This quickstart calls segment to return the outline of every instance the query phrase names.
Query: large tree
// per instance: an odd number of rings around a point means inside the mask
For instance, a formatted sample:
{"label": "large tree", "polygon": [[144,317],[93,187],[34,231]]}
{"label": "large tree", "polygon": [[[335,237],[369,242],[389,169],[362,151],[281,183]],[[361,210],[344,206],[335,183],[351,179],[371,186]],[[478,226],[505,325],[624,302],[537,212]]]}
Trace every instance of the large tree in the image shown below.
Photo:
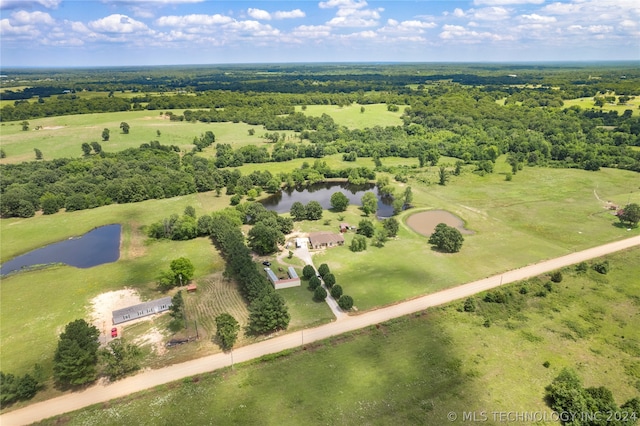
{"label": "large tree", "polygon": [[97,376],[98,350],[99,346],[98,338],[100,334],[99,330],[95,326],[88,324],[84,319],[80,319],[67,324],[64,331],[60,336],[54,358],[54,376],[57,381],[65,385],[80,385],[94,381]]}
{"label": "large tree", "polygon": [[378,200],[375,194],[369,191],[364,194],[361,199],[362,206],[362,210],[368,217],[368,215],[377,211],[378,204]]}
{"label": "large tree", "polygon": [[190,260],[184,257],[180,257],[171,261],[170,266],[171,271],[174,275],[176,283],[181,285],[186,283],[192,279],[194,275],[195,270],[194,266]]}
{"label": "large tree", "polygon": [[290,214],[294,221],[301,221],[306,219],[307,217],[306,209],[304,205],[300,202],[297,201],[292,204],[290,211]]}
{"label": "large tree", "polygon": [[232,348],[237,339],[240,326],[236,319],[230,314],[225,312],[215,317],[216,329],[216,337],[223,350],[228,350]]}
{"label": "large tree", "polygon": [[315,201],[311,201],[305,206],[306,210],[306,218],[309,220],[318,220],[322,218],[323,211],[322,207],[319,202]]}
{"label": "large tree", "polygon": [[428,243],[436,246],[439,250],[450,253],[458,252],[461,249],[464,238],[458,229],[449,226],[444,223],[441,223],[436,226],[434,233],[430,237]]}
{"label": "large tree", "polygon": [[259,334],[268,333],[280,330],[286,329],[290,320],[290,316],[286,307],[285,302],[281,295],[272,291],[265,294],[252,302],[249,307],[249,316],[247,330],[250,334]]}
{"label": "large tree", "polygon": [[258,222],[248,233],[248,246],[260,255],[272,254],[278,250],[278,244],[284,244],[285,240],[284,234],[276,227],[269,226],[262,222]]}
{"label": "large tree", "polygon": [[399,229],[399,222],[394,218],[392,217],[387,219],[382,222],[383,226],[383,227],[387,232],[389,237],[394,238],[392,237],[396,237]]}
{"label": "large tree", "polygon": [[631,203],[624,207],[618,214],[619,220],[623,223],[627,223],[633,227],[637,226],[640,221],[640,205],[635,203]]}
{"label": "large tree", "polygon": [[140,369],[140,360],[142,353],[139,347],[134,344],[126,342],[120,338],[112,340],[105,349],[103,349],[98,353],[105,366],[105,373],[111,380],[115,380],[139,369]]}
{"label": "large tree", "polygon": [[332,208],[336,211],[342,212],[346,210],[349,204],[349,199],[341,192],[336,192],[331,195],[330,201]]}
{"label": "large tree", "polygon": [[121,122],[120,124],[120,128],[124,134],[128,134],[130,129],[130,128],[129,124],[125,122]]}

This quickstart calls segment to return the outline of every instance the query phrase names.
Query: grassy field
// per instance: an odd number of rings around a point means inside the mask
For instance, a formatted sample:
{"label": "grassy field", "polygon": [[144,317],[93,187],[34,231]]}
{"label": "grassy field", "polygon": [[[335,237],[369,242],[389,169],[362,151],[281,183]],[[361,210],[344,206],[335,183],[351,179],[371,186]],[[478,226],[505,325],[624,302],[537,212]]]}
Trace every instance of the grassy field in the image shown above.
{"label": "grassy field", "polygon": [[[574,368],[586,386],[604,386],[610,389],[619,405],[640,393],[640,331],[638,326],[640,283],[640,250],[634,249],[607,257],[612,267],[608,275],[600,275],[592,270],[579,275],[572,266],[563,271],[564,280],[547,291],[543,286],[549,279],[545,276],[502,288],[509,295],[507,304],[483,303],[481,295],[476,297],[476,313],[462,312],[462,301],[307,346],[302,349],[173,383],[148,391],[41,422],[45,425],[83,425],[158,424],[241,424],[245,425],[368,424],[374,425],[463,424],[463,412],[489,415],[486,424],[501,424],[492,412],[540,412],[552,415],[544,400],[545,388],[564,367]],[[452,412],[458,416],[458,422],[451,422],[447,416]],[[519,292],[522,286],[530,290],[525,296]]]}
{"label": "grassy field", "polygon": [[[183,150],[191,151],[193,139],[208,131],[212,131],[216,137],[216,143],[227,143],[236,148],[243,145],[262,143],[261,135],[265,132],[261,126],[253,126],[242,123],[194,123],[171,121],[159,111],[130,111],[124,112],[62,116],[29,120],[29,131],[23,131],[19,122],[1,123],[2,146],[7,155],[2,163],[15,163],[35,159],[34,148],[40,149],[45,159],[82,157],[81,143],[95,141],[100,143],[104,151],[113,152],[132,147],[136,147],[153,140],[157,140],[166,145],[177,145]],[[130,126],[130,134],[123,134],[119,127],[121,122],[127,122]],[[103,142],[101,136],[104,128],[110,129],[110,141]],[[203,155],[215,156],[215,146],[206,149]],[[250,137],[247,131],[253,127],[256,135]],[[175,110],[174,114],[182,114],[183,110]],[[40,125],[41,130],[34,130]]]}
{"label": "grassy field", "polygon": [[347,106],[327,105],[308,105],[304,111],[301,107],[296,107],[296,112],[303,112],[307,115],[312,116],[320,116],[325,113],[331,116],[337,124],[345,126],[351,129],[381,126],[381,127],[402,125],[402,120],[400,119],[405,106],[399,105],[400,108],[398,112],[388,112],[386,104],[376,104],[364,105],[365,111],[361,113],[361,105],[355,103]]}
{"label": "grassy field", "polygon": [[[347,249],[354,234],[347,232],[345,245],[318,253],[314,258],[314,264],[328,263],[346,294],[353,296],[358,309],[366,309],[395,302],[539,261],[640,233],[640,229],[628,230],[617,226],[618,220],[595,195],[623,206],[627,201],[640,202],[637,173],[608,169],[595,173],[578,170],[527,168],[517,174],[511,182],[506,182],[500,171],[507,166],[500,158],[497,173],[481,177],[466,170],[460,177],[452,177],[447,186],[437,185],[437,169],[411,170],[413,177],[409,182],[414,196],[413,208],[400,215],[400,221],[416,211],[427,209],[446,209],[459,216],[475,234],[467,237],[459,254],[444,254],[432,250],[424,236],[418,234],[403,224],[397,238],[387,242],[384,248],[370,247],[364,252],[354,253]],[[302,231],[337,230],[341,220],[356,226],[363,217],[357,206],[352,206],[344,213],[325,212],[321,221],[298,223]]]}
{"label": "grassy field", "polygon": [[592,97],[585,97],[587,98],[582,98],[567,100],[563,100],[564,104],[563,108],[569,108],[573,106],[578,106],[584,109],[600,109],[604,111],[617,111],[621,116],[625,110],[632,110],[634,116],[640,115],[640,98],[636,97],[623,105],[607,103],[600,108],[599,108],[594,105],[594,101]]}

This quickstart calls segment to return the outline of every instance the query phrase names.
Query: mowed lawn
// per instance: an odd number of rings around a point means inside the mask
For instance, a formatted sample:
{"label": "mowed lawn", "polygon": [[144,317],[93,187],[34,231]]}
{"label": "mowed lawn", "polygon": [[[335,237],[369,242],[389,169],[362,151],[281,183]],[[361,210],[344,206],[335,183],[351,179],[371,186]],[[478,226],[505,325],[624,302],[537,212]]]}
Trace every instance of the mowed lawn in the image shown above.
{"label": "mowed lawn", "polygon": [[[502,288],[510,295],[506,304],[484,303],[481,295],[476,296],[476,312],[463,312],[461,301],[310,345],[304,348],[161,386],[154,389],[44,421],[38,424],[53,425],[63,421],[67,425],[173,424],[313,425],[317,424],[428,425],[463,424],[463,412],[489,417],[486,424],[502,424],[492,413],[517,412],[553,416],[545,401],[545,387],[566,367],[574,369],[587,387],[604,386],[611,390],[618,406],[640,393],[640,328],[636,326],[640,308],[637,300],[640,289],[640,250],[633,249],[606,257],[612,268],[608,275],[601,275],[592,270],[579,275],[573,266],[563,270],[564,280],[542,296],[536,294],[548,280],[548,275]],[[526,295],[519,292],[522,286],[531,289]]]}

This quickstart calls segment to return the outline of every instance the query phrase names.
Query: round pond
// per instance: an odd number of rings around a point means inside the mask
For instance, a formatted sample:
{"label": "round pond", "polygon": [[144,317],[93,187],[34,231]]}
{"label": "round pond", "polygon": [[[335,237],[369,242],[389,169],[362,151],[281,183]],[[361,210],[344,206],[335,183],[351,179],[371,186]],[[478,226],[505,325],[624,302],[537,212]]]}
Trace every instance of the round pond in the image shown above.
{"label": "round pond", "polygon": [[444,223],[449,226],[456,227],[462,234],[473,235],[473,231],[469,230],[464,227],[464,221],[456,215],[444,210],[432,210],[428,211],[424,211],[412,214],[406,220],[406,224],[413,230],[418,233],[429,237],[434,231],[436,226],[440,223]]}

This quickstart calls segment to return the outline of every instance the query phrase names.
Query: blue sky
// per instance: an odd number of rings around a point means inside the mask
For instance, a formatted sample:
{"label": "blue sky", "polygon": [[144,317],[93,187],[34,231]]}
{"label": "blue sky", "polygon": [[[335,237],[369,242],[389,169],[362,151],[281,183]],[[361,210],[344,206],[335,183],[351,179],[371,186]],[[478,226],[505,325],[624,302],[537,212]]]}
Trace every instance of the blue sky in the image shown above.
{"label": "blue sky", "polygon": [[482,61],[501,62],[623,60],[640,60],[640,0],[510,0],[378,1],[356,0],[292,1],[126,0],[0,0],[0,63],[1,67],[24,66],[95,66],[301,62],[401,61],[405,62]]}

